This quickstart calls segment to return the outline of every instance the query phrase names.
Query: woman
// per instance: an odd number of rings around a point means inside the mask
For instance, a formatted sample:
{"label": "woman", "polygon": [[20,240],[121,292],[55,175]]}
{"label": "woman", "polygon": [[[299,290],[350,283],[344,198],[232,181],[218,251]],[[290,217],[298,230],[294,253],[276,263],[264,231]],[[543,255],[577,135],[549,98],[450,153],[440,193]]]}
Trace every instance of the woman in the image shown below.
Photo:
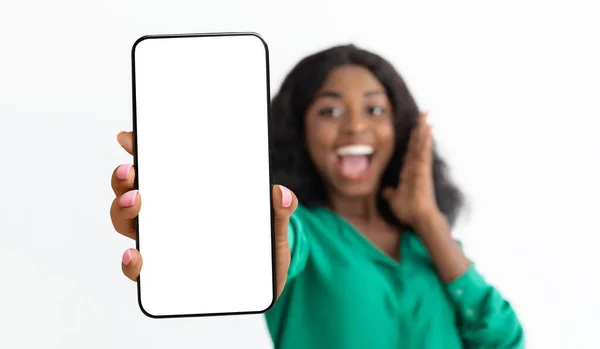
{"label": "woman", "polygon": [[[497,290],[486,282],[463,253],[461,247],[451,236],[451,229],[462,207],[462,195],[449,178],[444,163],[434,148],[426,114],[420,112],[403,80],[390,63],[377,55],[349,45],[330,48],[303,59],[289,74],[272,103],[272,125],[274,179],[273,196],[276,218],[278,299],[274,307],[266,313],[267,324],[276,348],[329,349],[408,348],[425,349],[484,348],[522,348],[524,344],[523,330],[513,309]],[[113,174],[112,183],[116,196],[110,211],[115,230],[127,236],[134,238],[133,221],[140,209],[141,195],[132,189],[135,173],[131,165],[120,165]],[[133,248],[123,254],[122,268],[126,276],[135,281],[142,267],[142,256]],[[117,140],[131,154],[132,133],[120,133]]]}

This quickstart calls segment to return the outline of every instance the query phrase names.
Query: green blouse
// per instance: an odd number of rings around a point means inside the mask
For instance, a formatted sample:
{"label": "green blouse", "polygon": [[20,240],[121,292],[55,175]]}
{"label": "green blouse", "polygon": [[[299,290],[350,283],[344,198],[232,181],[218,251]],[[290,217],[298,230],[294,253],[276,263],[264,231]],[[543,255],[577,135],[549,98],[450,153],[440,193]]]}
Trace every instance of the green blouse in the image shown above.
{"label": "green blouse", "polygon": [[445,284],[439,279],[425,247],[413,232],[402,234],[400,264],[388,257],[365,238],[345,219],[325,208],[309,209],[300,205],[291,218],[289,230],[289,240],[292,256],[286,287],[275,305],[265,314],[268,328],[276,348],[291,349],[393,349],[524,348],[524,335],[520,322],[510,305],[493,286],[489,285],[473,266],[451,284]]}

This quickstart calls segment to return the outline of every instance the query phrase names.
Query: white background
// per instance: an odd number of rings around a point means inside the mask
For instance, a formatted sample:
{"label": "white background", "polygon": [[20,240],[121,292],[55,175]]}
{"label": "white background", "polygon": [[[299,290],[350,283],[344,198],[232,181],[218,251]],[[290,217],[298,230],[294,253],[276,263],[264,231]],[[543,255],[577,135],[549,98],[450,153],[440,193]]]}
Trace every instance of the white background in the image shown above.
{"label": "white background", "polygon": [[108,179],[116,166],[130,160],[114,141],[117,131],[131,128],[130,46],[138,36],[151,33],[252,30],[262,33],[271,48],[272,85],[276,91],[285,73],[304,55],[332,44],[353,42],[378,52],[393,61],[408,82],[422,107],[431,111],[436,135],[472,205],[471,216],[457,231],[471,257],[517,309],[527,332],[529,348],[599,348],[600,298],[597,215],[600,210],[599,124],[600,61],[598,12],[591,1],[506,1],[493,5],[489,2],[371,1],[196,1],[3,1],[0,7],[0,146],[0,348],[271,348],[262,316],[212,319],[152,320],[143,316],[137,307],[135,285],[120,274],[121,253],[134,243],[112,231],[108,211],[113,198]]}

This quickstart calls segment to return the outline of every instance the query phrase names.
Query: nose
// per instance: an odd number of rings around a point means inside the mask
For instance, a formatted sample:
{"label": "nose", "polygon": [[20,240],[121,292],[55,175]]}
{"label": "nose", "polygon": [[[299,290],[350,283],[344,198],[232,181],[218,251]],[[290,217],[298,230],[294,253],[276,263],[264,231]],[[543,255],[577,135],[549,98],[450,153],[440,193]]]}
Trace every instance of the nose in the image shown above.
{"label": "nose", "polygon": [[365,117],[359,112],[355,112],[356,109],[351,109],[348,114],[346,118],[344,118],[343,128],[343,132],[348,135],[355,135],[360,134],[366,131],[367,127],[367,121]]}

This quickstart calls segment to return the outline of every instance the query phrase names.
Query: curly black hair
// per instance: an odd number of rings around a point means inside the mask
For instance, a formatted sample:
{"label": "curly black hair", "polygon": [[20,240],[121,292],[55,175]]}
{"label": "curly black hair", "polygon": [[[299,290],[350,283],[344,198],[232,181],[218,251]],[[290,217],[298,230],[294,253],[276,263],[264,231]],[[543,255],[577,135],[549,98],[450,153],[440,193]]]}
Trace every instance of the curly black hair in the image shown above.
{"label": "curly black hair", "polygon": [[[384,86],[393,108],[396,139],[395,152],[388,167],[383,174],[379,191],[388,186],[397,186],[410,133],[417,121],[420,111],[404,80],[391,64],[379,55],[351,45],[337,46],[315,53],[301,60],[291,71],[284,80],[279,91],[272,99],[270,131],[272,177],[275,183],[284,185],[294,191],[300,203],[307,207],[327,205],[323,181],[317,171],[308,153],[304,131],[304,118],[307,110],[328,74],[335,68],[345,65],[357,65],[367,68]],[[453,227],[464,204],[464,196],[457,186],[450,180],[446,164],[434,146],[433,157],[433,175],[437,205]],[[403,227],[392,214],[388,204],[378,195],[378,208],[384,218],[393,225]]]}

